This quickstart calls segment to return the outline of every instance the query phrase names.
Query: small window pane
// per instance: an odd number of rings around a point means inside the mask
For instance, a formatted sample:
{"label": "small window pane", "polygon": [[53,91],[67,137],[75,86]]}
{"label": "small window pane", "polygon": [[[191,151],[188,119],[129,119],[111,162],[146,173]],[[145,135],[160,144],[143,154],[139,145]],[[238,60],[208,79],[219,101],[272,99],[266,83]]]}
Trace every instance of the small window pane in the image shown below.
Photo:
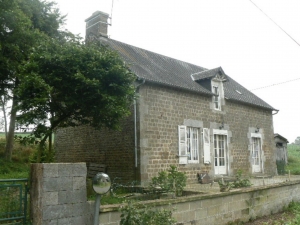
{"label": "small window pane", "polygon": [[224,158],[220,158],[219,161],[220,159],[220,166],[224,166],[225,165],[225,161]]}

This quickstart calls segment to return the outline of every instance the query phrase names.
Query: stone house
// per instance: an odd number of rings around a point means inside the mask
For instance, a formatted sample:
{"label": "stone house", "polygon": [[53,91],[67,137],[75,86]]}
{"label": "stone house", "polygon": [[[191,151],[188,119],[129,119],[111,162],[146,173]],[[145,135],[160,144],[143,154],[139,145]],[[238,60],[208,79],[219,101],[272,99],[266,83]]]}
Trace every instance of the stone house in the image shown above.
{"label": "stone house", "polygon": [[288,162],[288,157],[287,148],[288,140],[284,137],[277,133],[275,133],[274,136],[276,147],[276,156],[277,156],[276,160],[279,161],[284,161],[286,165]]}
{"label": "stone house", "polygon": [[95,162],[107,165],[107,172],[111,178],[120,177],[125,181],[137,180],[146,183],[160,171],[167,169],[171,165],[176,165],[179,170],[187,174],[188,182],[197,182],[197,173],[208,173],[211,177],[218,176],[233,176],[238,170],[242,170],[244,174],[276,174],[276,152],[273,128],[273,113],[278,111],[238,83],[225,73],[221,67],[208,69],[136,47],[108,38],[107,33],[107,24],[108,14],[97,11],[87,19],[87,39],[100,42],[117,51],[130,68],[137,75],[136,84],[137,99],[132,105],[132,115],[123,121],[123,130],[117,132],[105,129],[96,131],[89,127],[69,128],[61,129],[56,132],[55,143],[57,162]]}

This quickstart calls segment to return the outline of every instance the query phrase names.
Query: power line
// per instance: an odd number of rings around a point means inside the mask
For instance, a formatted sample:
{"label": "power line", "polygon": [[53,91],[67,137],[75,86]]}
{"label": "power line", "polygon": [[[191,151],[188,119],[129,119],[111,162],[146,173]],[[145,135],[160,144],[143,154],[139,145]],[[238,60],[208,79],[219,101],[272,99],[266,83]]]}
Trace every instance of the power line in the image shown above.
{"label": "power line", "polygon": [[289,34],[280,26],[270,17],[260,8],[251,0],[248,0],[257,8],[268,18],[278,27],[289,37],[300,47],[300,44]]}
{"label": "power line", "polygon": [[262,87],[253,89],[251,91],[255,90],[264,89],[270,87],[279,85],[287,83],[298,80],[300,80],[300,78],[296,78],[296,79],[286,81],[274,84]]}

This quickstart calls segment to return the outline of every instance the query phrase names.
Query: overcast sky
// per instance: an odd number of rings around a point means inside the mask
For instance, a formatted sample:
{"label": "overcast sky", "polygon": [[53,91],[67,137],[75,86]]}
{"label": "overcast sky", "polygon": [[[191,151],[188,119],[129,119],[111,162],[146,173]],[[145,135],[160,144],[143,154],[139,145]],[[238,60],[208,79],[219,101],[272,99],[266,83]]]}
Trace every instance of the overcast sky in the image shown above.
{"label": "overcast sky", "polygon": [[[68,14],[65,28],[84,37],[85,33],[85,24],[84,20],[97,10],[112,14],[112,25],[108,31],[111,38],[123,42],[158,53],[198,65],[210,69],[221,66],[224,72],[275,108],[280,110],[278,114],[274,116],[274,131],[287,138],[292,143],[300,133],[300,112],[299,95],[300,75],[299,69],[300,61],[300,46],[296,42],[300,43],[300,0],[245,0],[115,0],[112,9],[112,0],[55,0],[63,14]],[[284,82],[286,83],[256,90],[254,89]],[[284,31],[274,24],[264,13],[277,23]]]}

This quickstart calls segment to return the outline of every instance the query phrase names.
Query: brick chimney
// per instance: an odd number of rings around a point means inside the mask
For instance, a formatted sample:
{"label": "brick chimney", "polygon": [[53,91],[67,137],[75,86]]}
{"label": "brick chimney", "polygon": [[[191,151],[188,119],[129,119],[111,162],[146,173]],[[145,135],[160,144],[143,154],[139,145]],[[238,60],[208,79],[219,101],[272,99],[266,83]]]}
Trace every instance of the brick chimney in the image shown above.
{"label": "brick chimney", "polygon": [[96,11],[90,17],[85,20],[86,24],[86,40],[95,38],[96,37],[101,36],[108,37],[107,32],[109,23],[108,25],[108,22],[109,14],[100,11]]}

